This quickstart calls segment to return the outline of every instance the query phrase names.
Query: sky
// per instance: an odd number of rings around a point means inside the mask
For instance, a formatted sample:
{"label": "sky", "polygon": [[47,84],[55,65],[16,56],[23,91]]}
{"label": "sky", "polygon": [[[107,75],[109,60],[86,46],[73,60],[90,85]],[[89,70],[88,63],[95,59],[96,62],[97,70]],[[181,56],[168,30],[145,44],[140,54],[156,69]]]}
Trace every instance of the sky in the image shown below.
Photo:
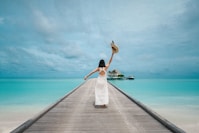
{"label": "sky", "polygon": [[199,78],[199,41],[198,37],[199,33],[199,0],[103,0],[0,0],[0,78],[52,78],[83,77],[98,66],[99,59],[104,59],[107,63],[111,55],[111,51],[110,44],[113,39],[119,48],[119,53],[115,54],[109,70],[117,69],[126,76],[134,75],[137,78]]}

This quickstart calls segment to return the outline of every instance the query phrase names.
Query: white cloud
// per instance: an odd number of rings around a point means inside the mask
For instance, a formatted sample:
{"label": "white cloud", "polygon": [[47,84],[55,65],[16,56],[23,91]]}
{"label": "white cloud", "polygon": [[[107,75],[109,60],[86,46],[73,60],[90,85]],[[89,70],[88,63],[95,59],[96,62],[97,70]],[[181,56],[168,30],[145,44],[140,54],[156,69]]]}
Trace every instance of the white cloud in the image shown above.
{"label": "white cloud", "polygon": [[0,24],[4,24],[4,20],[6,20],[2,17],[0,17]]}
{"label": "white cloud", "polygon": [[63,71],[64,69],[64,65],[67,64],[66,61],[67,63],[66,59],[65,59],[62,57],[58,55],[52,53],[48,53],[38,48],[32,48],[34,47],[30,48],[24,48],[22,49],[31,55],[36,59],[32,61],[38,64],[34,64],[37,66],[39,64],[45,65],[46,66],[50,69],[53,69],[59,71]]}
{"label": "white cloud", "polygon": [[[48,1],[50,3],[34,1],[28,2],[31,12],[26,12],[25,8],[20,8],[16,5],[16,14],[10,15],[5,12],[6,18],[19,18],[18,22],[26,19],[26,25],[31,26],[28,28],[22,24],[20,26],[15,23],[9,24],[5,23],[5,18],[0,17],[0,24],[6,24],[4,30],[0,31],[4,38],[0,40],[0,45],[12,44],[24,50],[16,52],[18,60],[28,55],[34,64],[38,65],[36,69],[42,66],[48,70],[51,69],[55,71],[65,71],[65,67],[74,71],[81,69],[87,70],[98,65],[98,59],[104,58],[107,62],[111,53],[109,45],[112,39],[120,46],[120,52],[114,56],[112,67],[116,67],[120,70],[131,71],[136,70],[140,72],[157,71],[162,72],[165,68],[169,70],[174,70],[180,65],[186,68],[191,67],[186,62],[198,68],[198,64],[195,64],[198,55],[198,18],[198,10],[197,6],[193,6],[196,1],[190,0],[170,0],[160,1],[156,0],[150,1],[145,0],[137,1],[131,1],[127,0],[121,1],[117,0],[87,1],[59,0],[61,1]],[[186,59],[176,59],[186,54]],[[3,60],[9,62],[8,58],[14,58],[10,56]],[[24,45],[22,46],[17,44],[25,44],[27,47],[23,49]],[[177,65],[166,65],[172,62]],[[15,39],[22,35],[22,39]],[[28,43],[22,40],[27,40],[32,43]],[[19,63],[13,60],[10,59],[14,63]],[[77,64],[81,66],[79,69]],[[29,20],[26,18],[33,18]],[[188,5],[186,2],[190,2]],[[194,55],[196,58],[192,58]],[[171,61],[175,59],[177,61]],[[23,63],[22,61],[18,64]]]}
{"label": "white cloud", "polygon": [[55,20],[55,19],[48,16],[43,13],[42,11],[38,10],[34,10],[33,12],[35,25],[36,25],[37,30],[42,33],[46,35],[56,34],[56,33],[58,29],[58,25]]}

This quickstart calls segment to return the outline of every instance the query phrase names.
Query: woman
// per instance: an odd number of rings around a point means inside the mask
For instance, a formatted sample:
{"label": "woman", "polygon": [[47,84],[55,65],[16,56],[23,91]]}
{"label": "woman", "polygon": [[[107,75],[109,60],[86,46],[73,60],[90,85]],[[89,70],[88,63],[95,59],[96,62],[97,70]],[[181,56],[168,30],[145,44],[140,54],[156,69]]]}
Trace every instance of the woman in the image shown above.
{"label": "woman", "polygon": [[[113,46],[112,49],[112,54],[108,63],[108,64],[105,65],[105,64],[104,60],[100,60],[99,65],[97,68],[92,71],[86,76],[84,78],[85,80],[94,73],[97,72],[99,72],[99,75],[96,82],[95,89],[95,106],[101,106],[106,107],[106,104],[107,106],[109,102],[108,93],[108,89],[107,78],[106,74],[109,67],[112,61],[114,54],[115,53],[117,52],[115,48]],[[113,41],[112,43],[114,43]]]}

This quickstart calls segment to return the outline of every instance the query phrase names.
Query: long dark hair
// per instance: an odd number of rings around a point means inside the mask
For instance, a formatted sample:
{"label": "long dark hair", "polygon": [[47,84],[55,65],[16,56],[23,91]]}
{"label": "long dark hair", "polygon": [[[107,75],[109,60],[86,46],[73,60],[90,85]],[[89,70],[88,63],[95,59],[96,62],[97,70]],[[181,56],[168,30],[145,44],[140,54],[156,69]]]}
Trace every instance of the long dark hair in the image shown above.
{"label": "long dark hair", "polygon": [[105,62],[102,58],[99,62],[99,66],[97,67],[105,67]]}

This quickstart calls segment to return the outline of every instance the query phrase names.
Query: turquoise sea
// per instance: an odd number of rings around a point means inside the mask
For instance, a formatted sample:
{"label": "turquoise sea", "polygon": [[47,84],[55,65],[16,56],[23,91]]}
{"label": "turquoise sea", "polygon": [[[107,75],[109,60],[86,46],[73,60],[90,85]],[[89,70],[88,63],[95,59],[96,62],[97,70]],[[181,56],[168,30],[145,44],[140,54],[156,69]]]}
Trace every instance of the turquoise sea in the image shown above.
{"label": "turquoise sea", "polygon": [[[156,112],[169,120],[174,123],[178,125],[188,132],[192,132],[199,131],[199,79],[136,79],[134,80],[115,80],[109,81],[113,84],[125,92],[129,95],[141,102]],[[17,110],[17,116],[19,115],[20,111],[24,112],[33,111],[34,109],[40,107],[35,111],[41,110],[45,108],[54,103],[62,97],[85,81],[82,79],[0,79],[0,119],[6,119],[6,113],[10,110]],[[15,111],[11,111],[9,115],[16,112]],[[27,110],[27,107],[31,107],[31,109]],[[39,112],[35,112],[31,114],[38,113]],[[0,126],[1,127],[2,122]]]}
{"label": "turquoise sea", "polygon": [[134,98],[149,106],[153,107],[158,106],[165,106],[192,107],[192,109],[194,109],[199,110],[199,79],[139,79],[134,81],[128,80],[115,80],[110,82],[112,83],[125,92]]}
{"label": "turquoise sea", "polygon": [[55,102],[61,98],[66,94],[71,91],[82,83],[83,83],[83,79],[0,79],[0,110],[2,106],[3,107],[15,105],[42,105],[47,106]]}

